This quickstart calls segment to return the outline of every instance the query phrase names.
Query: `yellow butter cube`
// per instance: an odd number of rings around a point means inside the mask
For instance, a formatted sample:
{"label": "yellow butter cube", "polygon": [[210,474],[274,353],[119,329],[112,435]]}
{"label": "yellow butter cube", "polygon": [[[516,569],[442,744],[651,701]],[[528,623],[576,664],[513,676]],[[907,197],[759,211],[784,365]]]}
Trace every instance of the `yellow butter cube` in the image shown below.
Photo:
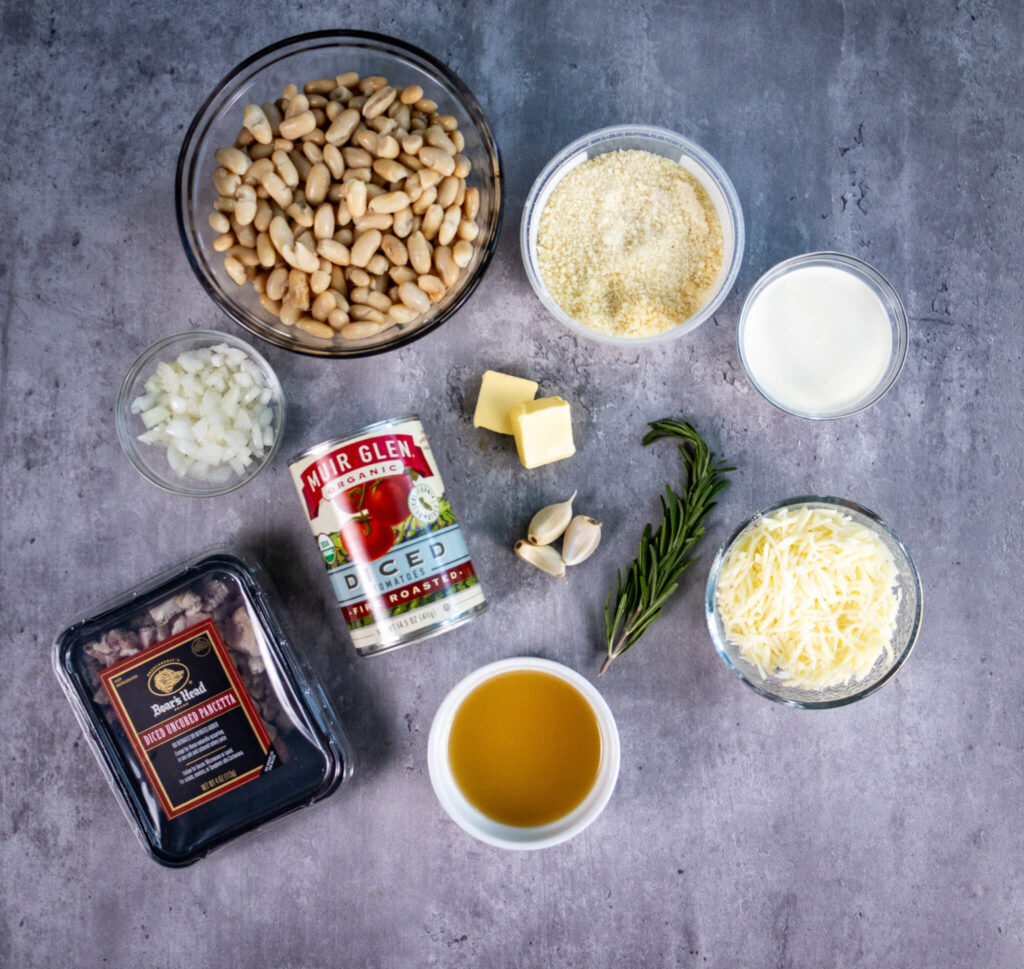
{"label": "yellow butter cube", "polygon": [[520,459],[525,468],[530,469],[572,456],[575,452],[572,431],[570,405],[558,396],[527,401],[511,406],[508,416],[513,429]]}
{"label": "yellow butter cube", "polygon": [[482,427],[502,434],[513,434],[513,429],[509,420],[509,410],[514,406],[534,399],[539,385],[536,382],[494,371],[488,370],[483,374],[480,392],[473,418],[474,427]]}

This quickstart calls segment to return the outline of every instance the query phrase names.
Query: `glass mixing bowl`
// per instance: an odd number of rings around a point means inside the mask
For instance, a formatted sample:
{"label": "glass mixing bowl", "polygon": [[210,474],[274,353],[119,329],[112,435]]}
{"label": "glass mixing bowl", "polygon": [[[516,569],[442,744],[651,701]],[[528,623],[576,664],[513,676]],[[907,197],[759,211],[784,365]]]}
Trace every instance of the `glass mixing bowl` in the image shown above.
{"label": "glass mixing bowl", "polygon": [[[179,158],[176,181],[177,222],[187,258],[205,290],[231,318],[257,336],[290,350],[325,357],[355,357],[397,348],[436,329],[458,309],[476,288],[494,253],[501,221],[503,189],[499,151],[481,108],[465,84],[444,65],[424,51],[396,39],[369,32],[330,30],[294,36],[261,50],[233,69],[215,88],[198,111],[186,135]],[[244,105],[278,99],[286,85],[335,75],[353,69],[363,75],[384,75],[393,86],[421,85],[425,97],[436,101],[441,112],[455,116],[466,143],[462,153],[473,163],[467,184],[480,190],[480,206],[477,222],[480,229],[471,262],[461,270],[458,281],[427,313],[408,324],[396,325],[372,338],[357,341],[319,338],[284,324],[261,306],[251,285],[237,286],[223,267],[223,254],[212,249],[216,234],[207,221],[218,194],[213,184],[217,149],[233,145],[241,127]]]}

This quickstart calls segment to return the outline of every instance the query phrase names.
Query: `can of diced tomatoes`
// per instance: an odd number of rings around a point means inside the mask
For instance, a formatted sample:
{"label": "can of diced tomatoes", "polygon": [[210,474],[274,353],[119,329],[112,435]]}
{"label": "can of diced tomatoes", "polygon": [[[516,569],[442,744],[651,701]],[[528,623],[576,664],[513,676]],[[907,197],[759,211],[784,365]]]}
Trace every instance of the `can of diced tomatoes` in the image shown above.
{"label": "can of diced tomatoes", "polygon": [[310,447],[290,460],[289,467],[356,650],[362,656],[378,654],[443,632],[469,621],[486,608],[485,598],[420,419],[414,416],[374,423],[350,437],[335,439]]}

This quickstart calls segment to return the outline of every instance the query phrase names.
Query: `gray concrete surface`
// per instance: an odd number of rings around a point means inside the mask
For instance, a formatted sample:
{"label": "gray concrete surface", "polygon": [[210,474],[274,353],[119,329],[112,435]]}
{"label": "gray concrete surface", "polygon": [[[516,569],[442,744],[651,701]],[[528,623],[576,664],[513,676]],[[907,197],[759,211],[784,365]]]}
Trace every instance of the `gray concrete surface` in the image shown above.
{"label": "gray concrete surface", "polygon": [[[3,124],[0,262],[2,493],[0,560],[0,964],[6,967],[206,967],[615,966],[1015,968],[1024,964],[1021,665],[1022,235],[1022,9],[1020,3],[638,3],[379,3],[31,4],[0,3]],[[292,33],[329,26],[380,29],[421,45],[449,63],[479,96],[503,149],[509,188],[501,247],[477,295],[439,333],[396,353],[358,362],[320,362],[266,347],[293,405],[282,454],[379,418],[418,409],[428,425],[493,607],[483,619],[446,637],[367,663],[353,657],[281,459],[240,493],[196,502],[163,494],[137,476],[117,448],[111,409],[118,384],[136,353],[166,333],[202,325],[239,332],[208,300],[186,264],[174,225],[172,190],[177,148],[194,110],[225,70],[258,48]],[[215,541],[260,554],[279,583],[306,654],[323,675],[359,754],[358,774],[336,797],[260,837],[177,873],[156,867],[131,837],[50,671],[50,642],[67,621],[113,593]],[[428,786],[424,743],[440,698],[469,670],[522,652],[553,657],[593,677],[599,667],[603,595],[679,466],[672,447],[640,451],[646,421],[685,415],[738,469],[684,586],[660,622],[599,684],[617,717],[624,747],[621,780],[606,813],[576,841],[538,854],[507,854],[472,841],[443,815]],[[696,138],[731,172],[747,215],[748,245],[738,284],[714,320],[689,338],[656,350],[620,351],[576,340],[544,315],[521,270],[516,232],[525,192],[548,157],[578,134],[622,120],[656,122]],[[865,702],[835,712],[803,713],[767,704],[726,673],[702,623],[702,586],[714,548],[744,515],[783,496],[816,491],[847,496],[881,512],[915,553],[926,587],[926,619],[916,651],[896,681]],[[778,259],[830,246],[869,259],[893,280],[911,315],[910,358],[895,391],[862,417],[815,425],[773,411],[744,379],[733,337],[743,294]],[[479,373],[490,366],[532,375],[575,403],[580,448],[574,460],[531,473],[468,419]],[[517,563],[508,547],[536,506],[573,489],[606,526],[602,551],[563,587]]]}

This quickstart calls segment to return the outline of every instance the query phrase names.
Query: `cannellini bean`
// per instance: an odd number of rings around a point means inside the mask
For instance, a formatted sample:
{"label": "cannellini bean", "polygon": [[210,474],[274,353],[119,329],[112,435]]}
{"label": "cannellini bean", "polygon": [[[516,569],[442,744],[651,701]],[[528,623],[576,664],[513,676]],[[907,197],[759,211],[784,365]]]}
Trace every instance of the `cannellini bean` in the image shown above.
{"label": "cannellini bean", "polygon": [[453,258],[451,249],[446,246],[440,246],[434,249],[433,258],[434,264],[445,286],[453,286],[458,279],[459,269]]}
{"label": "cannellini bean", "polygon": [[214,185],[219,194],[224,197],[233,197],[236,190],[241,183],[240,176],[220,166],[214,173]]}
{"label": "cannellini bean", "polygon": [[289,217],[298,225],[304,228],[309,228],[313,226],[314,218],[314,213],[310,206],[304,202],[296,201],[286,208],[285,214]]}
{"label": "cannellini bean", "polygon": [[268,194],[281,208],[285,209],[292,204],[293,199],[293,195],[291,190],[280,176],[275,172],[269,172],[262,177],[261,184]]}
{"label": "cannellini bean", "polygon": [[426,190],[438,185],[443,176],[433,169],[425,168],[418,173],[421,186]]}
{"label": "cannellini bean", "polygon": [[462,215],[461,209],[457,205],[452,205],[445,211],[441,226],[438,228],[437,237],[438,243],[443,246],[449,245],[454,239],[460,223]]}
{"label": "cannellini bean", "polygon": [[344,172],[344,162],[340,151],[335,144],[327,143],[322,150],[323,163],[327,166],[333,180],[341,180]]}
{"label": "cannellini bean", "polygon": [[324,202],[318,206],[315,213],[313,226],[314,236],[319,240],[328,239],[332,239],[335,229],[335,223],[334,208],[328,203]]}
{"label": "cannellini bean", "polygon": [[260,294],[258,298],[261,305],[270,313],[275,316],[280,316],[281,306],[280,302],[270,298],[264,294]]}
{"label": "cannellini bean", "polygon": [[410,173],[406,167],[392,158],[379,158],[373,162],[372,167],[373,171],[387,181],[392,183],[397,182],[408,177]]}
{"label": "cannellini bean", "polygon": [[280,123],[279,130],[282,137],[294,140],[312,132],[317,126],[316,119],[312,111],[306,110],[300,113],[287,117]]}
{"label": "cannellini bean", "polygon": [[462,219],[459,224],[457,235],[460,240],[471,242],[475,240],[479,233],[479,228],[474,221],[466,219]]}
{"label": "cannellini bean", "polygon": [[[232,231],[227,231],[215,237],[212,245],[214,250],[218,252],[225,252],[231,248],[237,242]],[[228,224],[230,230],[230,221]]]}
{"label": "cannellini bean", "polygon": [[379,277],[370,285],[375,285],[381,292],[385,288],[383,284],[383,277],[387,270],[389,263],[386,256],[381,253],[376,253],[369,261],[366,266],[366,271],[374,277]]}
{"label": "cannellini bean", "polygon": [[247,171],[251,163],[249,156],[243,151],[237,148],[231,147],[218,149],[215,154],[216,162],[224,169],[238,176],[243,176]]}
{"label": "cannellini bean", "polygon": [[372,119],[383,113],[394,101],[397,95],[396,89],[386,84],[375,91],[368,97],[362,108],[362,116],[367,119]]}
{"label": "cannellini bean", "polygon": [[345,326],[350,320],[347,312],[340,308],[336,308],[328,313],[327,321],[334,330],[339,330]]}
{"label": "cannellini bean", "polygon": [[397,139],[390,134],[386,134],[378,136],[376,152],[378,158],[385,159],[392,159],[397,158],[401,151],[401,147]]}
{"label": "cannellini bean", "polygon": [[287,300],[302,310],[308,310],[310,305],[309,277],[305,272],[293,268],[289,273],[288,277]]}
{"label": "cannellini bean", "polygon": [[296,327],[303,330],[313,336],[324,339],[329,339],[334,336],[334,332],[330,326],[324,323],[317,321],[311,317],[303,317],[295,322]]}
{"label": "cannellini bean", "polygon": [[416,231],[409,236],[407,243],[407,249],[410,263],[417,274],[424,274],[430,271],[431,265],[431,247],[421,231]]}
{"label": "cannellini bean", "polygon": [[453,175],[443,178],[438,186],[437,195],[437,201],[443,208],[448,209],[454,202],[459,189],[460,181]]}
{"label": "cannellini bean", "polygon": [[280,319],[283,324],[290,326],[294,326],[298,321],[302,314],[301,310],[287,299],[284,299],[281,304]]}
{"label": "cannellini bean", "polygon": [[446,152],[442,149],[430,146],[426,146],[420,150],[417,156],[422,165],[433,169],[444,176],[448,176],[453,174],[455,167],[453,155]]}
{"label": "cannellini bean", "polygon": [[350,264],[350,256],[349,249],[341,243],[332,239],[320,239],[317,245],[317,254],[326,259],[337,266],[346,266]]}
{"label": "cannellini bean", "polygon": [[299,185],[299,174],[289,154],[283,150],[277,149],[271,156],[278,173],[283,182],[290,188],[293,189]]}
{"label": "cannellini bean", "polygon": [[[388,274],[392,280],[397,286],[404,282],[415,282],[416,278],[416,273],[407,266],[392,266]],[[397,299],[397,291],[394,299]]]}
{"label": "cannellini bean", "polygon": [[272,299],[279,301],[283,298],[287,290],[288,278],[289,271],[283,267],[277,267],[271,271],[267,278],[266,287],[266,294]]}
{"label": "cannellini bean", "polygon": [[433,204],[428,208],[424,214],[422,228],[422,232],[425,238],[429,240],[433,240],[437,234],[443,222],[445,213],[444,209],[438,204]]}
{"label": "cannellini bean", "polygon": [[323,294],[330,289],[331,277],[331,273],[321,269],[311,274],[309,278],[309,286],[310,292],[316,296]]}
{"label": "cannellini bean", "polygon": [[392,225],[393,219],[392,215],[387,213],[377,213],[370,212],[354,220],[354,224],[356,232],[362,232],[368,229],[377,229],[381,230],[390,229]]}
{"label": "cannellini bean", "polygon": [[360,115],[358,111],[350,108],[342,112],[331,124],[325,133],[327,143],[337,146],[344,144],[352,135],[360,121]]}
{"label": "cannellini bean", "polygon": [[370,229],[358,237],[353,244],[350,255],[352,265],[358,267],[365,267],[381,243],[382,235],[379,230]]}
{"label": "cannellini bean", "polygon": [[426,293],[432,303],[437,302],[441,299],[446,291],[446,286],[438,277],[431,274],[418,276],[417,281],[418,287]]}
{"label": "cannellini bean", "polygon": [[418,85],[410,85],[402,89],[400,96],[401,103],[408,105],[413,105],[423,98],[424,93],[422,87]]}
{"label": "cannellini bean", "polygon": [[463,210],[465,218],[471,221],[475,219],[479,211],[480,201],[479,190],[474,187],[467,189],[463,205]]}
{"label": "cannellini bean", "polygon": [[377,335],[383,328],[382,323],[371,321],[348,322],[340,328],[340,334],[344,339],[356,340],[368,338]]}
{"label": "cannellini bean", "polygon": [[243,184],[235,192],[236,204],[233,218],[241,225],[246,226],[251,224],[255,217],[257,208],[257,202],[255,190],[252,186]]}
{"label": "cannellini bean", "polygon": [[423,215],[436,202],[437,194],[437,189],[432,187],[425,189],[418,199],[412,205],[412,212],[416,215]]}
{"label": "cannellini bean", "polygon": [[373,197],[368,204],[371,212],[390,214],[409,207],[411,203],[408,195],[403,191],[395,191]]}
{"label": "cannellini bean", "polygon": [[470,242],[461,238],[452,248],[452,257],[458,267],[464,268],[468,265],[472,258],[473,252],[473,248]]}
{"label": "cannellini bean", "polygon": [[367,194],[365,182],[350,178],[344,185],[346,206],[353,219],[365,214],[367,202]]}
{"label": "cannellini bean", "polygon": [[392,229],[395,236],[401,239],[407,237],[412,231],[413,214],[411,208],[407,208],[395,213],[393,217],[393,222]]}
{"label": "cannellini bean", "polygon": [[258,255],[260,264],[265,268],[271,269],[276,265],[278,254],[269,237],[266,232],[261,232],[257,235],[256,242],[256,251]]}
{"label": "cannellini bean", "polygon": [[424,313],[428,311],[430,307],[430,301],[428,295],[414,283],[409,282],[399,285],[399,295],[403,304],[418,313]]}
{"label": "cannellini bean", "polygon": [[455,146],[442,129],[436,125],[430,125],[424,133],[424,139],[429,146],[435,147],[450,155],[455,156],[456,152]]}
{"label": "cannellini bean", "polygon": [[228,232],[230,228],[230,221],[227,216],[222,213],[215,210],[210,213],[209,218],[209,224],[214,231],[222,234]]}
{"label": "cannellini bean", "polygon": [[325,200],[331,180],[330,172],[327,166],[321,161],[312,166],[306,179],[305,192],[307,200],[311,205],[318,205]]}
{"label": "cannellini bean", "polygon": [[385,234],[382,239],[381,248],[384,254],[392,265],[400,266],[405,265],[408,261],[408,253],[407,248],[403,242],[393,234]]}
{"label": "cannellini bean", "polygon": [[272,142],[274,135],[269,121],[264,111],[259,105],[249,104],[244,107],[243,118],[243,126],[250,131],[257,142],[266,145]]}
{"label": "cannellini bean", "polygon": [[411,309],[402,303],[394,303],[388,311],[388,316],[394,321],[401,324],[408,323],[415,319],[419,315],[416,311]]}
{"label": "cannellini bean", "polygon": [[238,285],[243,285],[247,280],[245,268],[239,260],[232,256],[227,256],[224,260],[224,266],[225,270],[231,279]]}
{"label": "cannellini bean", "polygon": [[362,148],[349,146],[341,149],[344,162],[348,168],[368,168],[372,166],[373,161],[373,157],[369,152]]}

